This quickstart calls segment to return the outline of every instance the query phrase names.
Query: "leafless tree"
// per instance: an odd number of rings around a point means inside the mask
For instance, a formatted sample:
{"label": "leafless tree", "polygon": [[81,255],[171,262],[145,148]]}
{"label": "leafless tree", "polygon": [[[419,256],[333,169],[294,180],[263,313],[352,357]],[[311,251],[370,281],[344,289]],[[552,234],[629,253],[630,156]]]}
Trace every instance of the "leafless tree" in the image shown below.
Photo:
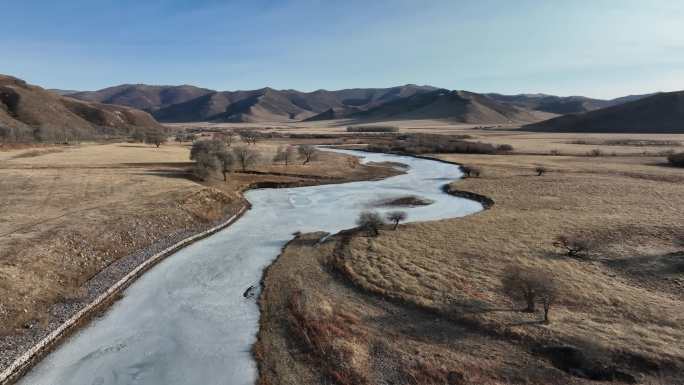
{"label": "leafless tree", "polygon": [[564,249],[569,257],[578,257],[583,255],[589,252],[593,245],[592,242],[587,239],[575,236],[560,235],[556,239],[554,243],[555,246]]}
{"label": "leafless tree", "polygon": [[386,215],[387,220],[388,220],[394,223],[394,225],[393,229],[396,230],[398,226],[399,222],[403,221],[407,219],[407,213],[403,211],[391,211],[393,212],[388,212]]}
{"label": "leafless tree", "polygon": [[542,303],[544,310],[544,321],[548,323],[549,317],[548,318],[549,309],[556,299],[558,292],[557,285],[552,275],[548,272],[538,268],[514,266],[510,266],[505,270],[501,281],[504,292],[515,302],[523,302],[526,306],[524,311],[529,312],[534,312],[537,300]]}
{"label": "leafless tree", "polygon": [[556,300],[559,293],[558,287],[555,281],[549,276],[545,274],[539,282],[538,296],[541,303],[543,307],[544,315],[544,323],[550,323],[549,312],[551,305],[555,303]]}
{"label": "leafless tree", "polygon": [[290,163],[294,161],[295,157],[295,151],[294,146],[288,145],[286,146],[282,146],[278,147],[277,152],[273,160],[275,162],[282,162],[287,167]]}
{"label": "leafless tree", "polygon": [[379,235],[379,229],[385,224],[380,214],[374,211],[365,211],[361,212],[356,222],[357,225],[366,232],[369,237],[374,237]]}
{"label": "leafless tree", "polygon": [[304,165],[317,158],[318,154],[318,150],[315,146],[309,145],[302,145],[298,146],[298,151],[300,159],[304,159],[302,164]]}
{"label": "leafless tree", "polygon": [[225,144],[220,140],[212,139],[210,140],[199,140],[194,142],[191,148],[190,153],[190,159],[194,161],[196,157],[201,154],[209,154],[215,156],[220,153],[226,151]]}
{"label": "leafless tree", "polygon": [[250,129],[243,129],[245,130],[240,130],[239,133],[241,140],[246,143],[249,144],[255,145],[259,138],[259,137],[258,133],[254,130]]}
{"label": "leafless tree", "polygon": [[194,157],[195,163],[193,166],[193,174],[199,179],[203,181],[208,179],[212,172],[216,171],[219,167],[219,163],[217,158],[213,154],[207,153],[200,153]]}
{"label": "leafless tree", "polygon": [[464,173],[465,177],[479,177],[481,174],[481,169],[475,166],[472,166],[465,165],[461,166],[461,171]]}
{"label": "leafless tree", "polygon": [[136,130],[131,133],[131,138],[134,142],[138,142],[141,143],[145,142],[146,136],[144,131],[140,130]]}
{"label": "leafless tree", "polygon": [[538,176],[541,176],[548,171],[545,167],[541,166],[539,166],[535,168],[535,172],[536,172]]}
{"label": "leafless tree", "polygon": [[235,131],[233,130],[228,130],[223,133],[224,134],[223,138],[226,145],[226,146],[230,147],[233,143],[234,142],[237,135]]}
{"label": "leafless tree", "polygon": [[165,142],[166,138],[165,134],[159,130],[149,130],[145,135],[145,142],[150,144],[154,144],[157,148],[163,143]]}
{"label": "leafless tree", "polygon": [[259,157],[259,153],[255,150],[246,146],[237,146],[232,149],[235,161],[236,161],[240,164],[242,171],[246,171],[247,168],[254,165],[258,161]]}
{"label": "leafless tree", "polygon": [[232,169],[234,161],[233,155],[227,151],[223,151],[216,154],[217,159],[219,163],[221,174],[222,172],[224,182],[227,182],[227,175]]}

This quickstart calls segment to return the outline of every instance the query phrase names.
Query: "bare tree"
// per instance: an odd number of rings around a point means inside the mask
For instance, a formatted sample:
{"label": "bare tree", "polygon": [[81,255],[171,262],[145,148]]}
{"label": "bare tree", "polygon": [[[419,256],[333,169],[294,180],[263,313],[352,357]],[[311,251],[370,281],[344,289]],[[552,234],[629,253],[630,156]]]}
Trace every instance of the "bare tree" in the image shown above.
{"label": "bare tree", "polygon": [[196,157],[201,154],[209,154],[213,156],[226,151],[225,144],[220,140],[213,139],[209,140],[199,140],[194,142],[191,148],[190,155],[190,160],[196,160]]}
{"label": "bare tree", "polygon": [[258,161],[259,157],[259,153],[257,151],[246,146],[237,146],[232,149],[235,161],[239,163],[241,167],[242,171],[246,171],[247,168],[254,165]]}
{"label": "bare tree", "polygon": [[384,224],[383,220],[379,213],[372,211],[365,211],[361,212],[356,222],[357,225],[366,232],[369,237],[374,237],[379,235],[379,230]]}
{"label": "bare tree", "polygon": [[286,146],[282,146],[278,147],[277,152],[273,159],[274,162],[282,162],[287,167],[290,163],[294,161],[295,157],[295,151],[293,146],[288,145]]}
{"label": "bare tree", "polygon": [[514,266],[510,266],[505,270],[501,281],[504,292],[515,302],[523,302],[526,306],[524,311],[529,312],[534,312],[536,302],[540,301],[544,308],[544,319],[547,323],[549,319],[548,314],[551,306],[557,297],[558,291],[556,283],[552,275],[548,272],[538,268]]}
{"label": "bare tree", "polygon": [[134,130],[131,135],[131,139],[135,142],[141,143],[145,142],[146,136],[144,131],[140,130]]}
{"label": "bare tree", "polygon": [[317,158],[318,154],[318,150],[315,146],[309,145],[302,145],[298,146],[298,151],[300,159],[304,159],[302,164],[304,165]]}
{"label": "bare tree", "polygon": [[592,247],[592,244],[589,240],[575,236],[560,235],[556,239],[554,243],[555,246],[564,249],[569,257],[578,257],[583,255],[589,252]]}
{"label": "bare tree", "polygon": [[234,161],[233,155],[227,151],[223,151],[215,155],[219,163],[221,174],[222,172],[224,182],[227,182],[227,175],[232,169]]}
{"label": "bare tree", "polygon": [[166,138],[165,134],[159,130],[149,130],[145,135],[145,142],[150,144],[154,144],[157,148],[163,143],[165,142]]}
{"label": "bare tree", "polygon": [[224,141],[226,145],[226,146],[230,147],[233,143],[235,140],[237,136],[236,132],[233,130],[228,130],[224,132]]}
{"label": "bare tree", "polygon": [[544,313],[544,323],[550,323],[549,312],[551,305],[555,303],[556,300],[559,293],[558,287],[555,281],[548,275],[543,275],[543,279],[540,280],[538,294],[539,300],[542,304]]}
{"label": "bare tree", "polygon": [[199,179],[203,181],[207,180],[212,173],[218,169],[219,163],[217,159],[214,155],[207,153],[200,153],[194,157],[195,163],[193,166],[193,174]]}
{"label": "bare tree", "polygon": [[475,166],[462,165],[460,170],[464,173],[465,177],[479,177],[481,174],[481,169]]}
{"label": "bare tree", "polygon": [[239,133],[241,140],[246,143],[249,144],[255,145],[259,137],[258,133],[254,130],[250,129],[243,129],[245,130],[240,130]]}
{"label": "bare tree", "polygon": [[538,176],[541,176],[548,171],[545,167],[541,166],[539,166],[535,168],[535,172],[536,172]]}
{"label": "bare tree", "polygon": [[394,223],[394,225],[393,229],[396,230],[398,226],[399,222],[403,221],[407,219],[407,213],[403,211],[391,211],[393,212],[388,212],[386,215],[386,219]]}

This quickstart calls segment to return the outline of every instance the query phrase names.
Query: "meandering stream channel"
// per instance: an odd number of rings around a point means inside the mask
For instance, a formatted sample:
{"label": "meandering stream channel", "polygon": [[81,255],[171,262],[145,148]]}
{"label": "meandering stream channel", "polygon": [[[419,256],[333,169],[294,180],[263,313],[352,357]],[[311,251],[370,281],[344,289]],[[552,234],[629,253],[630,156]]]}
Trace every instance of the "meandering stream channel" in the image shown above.
{"label": "meandering stream channel", "polygon": [[181,385],[196,384],[253,384],[257,377],[257,368],[250,351],[258,329],[259,312],[255,299],[242,296],[246,289],[259,283],[263,270],[275,259],[294,232],[326,231],[332,233],[352,227],[360,211],[368,209],[374,202],[413,195],[434,201],[431,205],[406,209],[410,221],[424,221],[463,216],[483,210],[480,203],[447,195],[440,190],[443,185],[462,176],[458,166],[424,159],[341,150],[331,150],[363,157],[365,162],[400,162],[410,167],[405,174],[382,180],[297,188],[251,190],[244,195],[254,205],[241,219],[229,227],[172,255],[151,270],[125,290],[124,298],[114,304],[106,313],[72,336],[46,357],[18,382],[23,385],[93,385],[128,384]]}

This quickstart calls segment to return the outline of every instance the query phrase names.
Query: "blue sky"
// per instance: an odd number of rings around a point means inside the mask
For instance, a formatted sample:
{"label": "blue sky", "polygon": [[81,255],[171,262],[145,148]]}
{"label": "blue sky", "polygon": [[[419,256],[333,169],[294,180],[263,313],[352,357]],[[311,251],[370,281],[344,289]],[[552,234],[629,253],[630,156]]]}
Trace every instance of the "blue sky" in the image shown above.
{"label": "blue sky", "polygon": [[409,0],[294,0],[290,1],[148,0],[0,0],[0,73],[13,75],[47,88],[90,90],[123,83],[191,84],[219,90],[250,89],[267,86],[305,90],[389,86],[412,83],[481,92],[526,93],[540,92],[562,95],[583,95],[606,98],[641,93],[684,89],[684,2],[680,0],[574,0],[570,1],[496,0],[427,1]]}

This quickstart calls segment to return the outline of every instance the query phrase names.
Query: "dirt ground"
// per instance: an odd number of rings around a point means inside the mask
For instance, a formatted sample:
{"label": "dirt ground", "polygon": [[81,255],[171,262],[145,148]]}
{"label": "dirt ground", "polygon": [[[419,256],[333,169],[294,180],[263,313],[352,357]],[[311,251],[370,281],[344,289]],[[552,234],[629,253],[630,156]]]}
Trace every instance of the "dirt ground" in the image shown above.
{"label": "dirt ground", "polygon": [[307,185],[384,177],[396,173],[394,169],[378,165],[360,165],[356,158],[323,152],[319,158],[304,166],[299,163],[287,167],[270,164],[277,147],[284,143],[264,142],[255,145],[262,156],[260,163],[252,169],[261,174],[233,173],[226,184],[220,174],[201,184],[195,181],[187,171],[189,165],[189,144],[169,143],[158,147],[135,143],[85,144],[70,146],[24,148],[0,152],[0,213],[0,299],[0,344],[3,366],[11,359],[10,349],[19,350],[17,338],[25,345],[48,332],[55,321],[67,315],[56,313],[55,304],[70,304],[86,298],[92,285],[85,287],[101,271],[126,256],[146,250],[159,243],[201,231],[237,212],[244,202],[240,192],[254,184],[279,185]]}
{"label": "dirt ground", "polygon": [[[516,154],[508,155],[438,155],[443,159],[480,167],[483,176],[455,182],[451,187],[488,196],[496,202],[490,210],[464,218],[403,225],[396,231],[386,230],[371,244],[364,235],[338,235],[321,244],[303,239],[290,244],[267,273],[261,305],[263,313],[256,354],[261,364],[262,384],[295,383],[294,378],[303,378],[302,383],[375,384],[408,383],[422,384],[467,383],[483,384],[514,383],[546,384],[589,383],[602,376],[616,381],[661,384],[675,383],[684,374],[684,247],[682,243],[684,200],[684,170],[665,166],[663,157],[638,155],[589,157]],[[541,313],[525,313],[503,293],[501,278],[508,265],[540,268],[558,284],[560,295],[550,310],[550,324],[541,323]],[[511,143],[514,138],[543,154],[569,138],[565,135],[546,135],[500,132],[490,135],[472,130],[471,134]],[[593,243],[589,255],[571,259],[553,244],[558,235],[576,236]],[[569,354],[553,355],[552,347],[572,347],[582,354],[582,362],[569,364]],[[630,154],[634,146],[618,146],[616,153]],[[623,139],[628,136],[601,135],[591,139]],[[537,166],[545,166],[549,172],[539,177],[534,171]],[[640,139],[674,140],[672,136],[652,136]]]}

